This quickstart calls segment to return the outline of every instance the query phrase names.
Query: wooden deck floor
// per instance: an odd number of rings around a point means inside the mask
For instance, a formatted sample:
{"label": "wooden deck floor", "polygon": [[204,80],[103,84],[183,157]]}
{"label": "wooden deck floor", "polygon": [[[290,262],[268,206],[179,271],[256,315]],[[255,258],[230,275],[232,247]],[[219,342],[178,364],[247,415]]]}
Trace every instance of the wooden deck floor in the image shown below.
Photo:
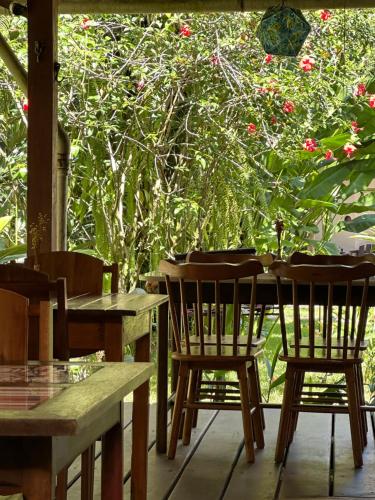
{"label": "wooden deck floor", "polygon": [[[375,462],[374,429],[369,416],[369,442],[364,453],[364,467],[355,471],[353,467],[348,417],[338,414],[333,421],[331,414],[301,414],[297,431],[285,464],[276,467],[273,459],[279,414],[279,410],[266,410],[265,448],[256,452],[256,464],[248,465],[245,461],[243,449],[241,417],[239,412],[200,411],[198,426],[193,433],[191,444],[187,448],[179,444],[175,460],[168,460],[165,456],[156,454],[154,445],[155,429],[153,411],[150,420],[149,476],[148,495],[149,500],[219,500],[271,500],[291,498],[298,499],[326,498],[330,497],[350,499],[365,498],[375,499]],[[129,478],[131,428],[130,423],[125,430],[125,478]],[[100,457],[97,458],[95,474],[95,500],[100,500]],[[68,500],[80,500],[80,483],[78,479],[69,490]],[[124,498],[130,498],[130,481],[126,480],[124,487]],[[71,478],[79,469],[79,461],[71,467]],[[125,411],[130,416],[130,404]],[[100,443],[96,445],[100,452]]]}

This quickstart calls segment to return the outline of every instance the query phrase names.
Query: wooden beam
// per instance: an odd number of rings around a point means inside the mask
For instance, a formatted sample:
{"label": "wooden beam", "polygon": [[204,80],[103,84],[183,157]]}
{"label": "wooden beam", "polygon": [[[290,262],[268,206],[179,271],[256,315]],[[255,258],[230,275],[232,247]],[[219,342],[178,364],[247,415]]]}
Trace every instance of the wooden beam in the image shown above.
{"label": "wooden beam", "polygon": [[56,246],[56,152],[57,126],[57,91],[54,73],[54,65],[56,61],[57,47],[57,0],[28,0],[28,96],[29,100],[28,123],[28,196],[27,203],[28,255],[32,254],[30,231],[32,225],[37,226],[41,216],[46,222],[45,229],[40,235],[40,251],[54,250]]}
{"label": "wooden beam", "polygon": [[[212,12],[226,12],[264,10],[269,7],[281,3],[279,0],[60,0],[59,5],[59,13],[145,13]],[[287,0],[287,6],[308,10],[312,9],[335,8],[368,8],[375,7],[375,0]]]}
{"label": "wooden beam", "polygon": [[[166,12],[170,13],[183,12],[226,12],[264,10],[268,7],[280,3],[279,0],[162,0],[59,0],[59,13],[63,14],[110,13],[161,13]],[[330,9],[341,8],[371,8],[375,7],[375,0],[288,0],[287,5],[292,7],[309,10],[328,8]],[[8,8],[12,0],[0,0],[0,6]],[[18,0],[18,3],[25,5],[25,0]],[[1,9],[0,13],[5,12]]]}

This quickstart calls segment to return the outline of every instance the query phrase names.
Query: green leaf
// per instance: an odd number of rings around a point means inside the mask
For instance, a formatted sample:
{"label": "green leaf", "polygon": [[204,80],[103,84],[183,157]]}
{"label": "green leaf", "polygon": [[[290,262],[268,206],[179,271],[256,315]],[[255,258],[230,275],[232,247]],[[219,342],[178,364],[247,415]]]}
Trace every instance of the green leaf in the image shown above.
{"label": "green leaf", "polygon": [[323,147],[324,150],[330,149],[334,151],[335,150],[343,146],[348,142],[350,141],[351,135],[350,133],[342,133],[340,134],[334,135],[323,139],[322,138],[320,142]]}
{"label": "green leaf", "polygon": [[350,170],[346,163],[345,165],[339,165],[326,169],[317,175],[317,176],[300,194],[300,198],[304,199],[305,198],[321,198],[326,196],[331,193],[333,189],[339,185],[348,177]]}
{"label": "green leaf", "polygon": [[364,214],[350,221],[344,221],[343,226],[346,231],[357,233],[367,230],[375,226],[375,214]]}
{"label": "green leaf", "polygon": [[271,390],[277,387],[285,382],[286,373],[285,372],[282,374],[275,380],[270,384],[270,390]]}
{"label": "green leaf", "polygon": [[335,210],[337,209],[337,205],[334,203],[321,200],[311,199],[304,199],[299,201],[297,205],[298,207],[309,208],[321,207],[330,209]]}
{"label": "green leaf", "polygon": [[16,259],[26,258],[27,247],[26,244],[22,244],[20,245],[16,245],[0,251],[0,263],[6,263]]}
{"label": "green leaf", "polygon": [[4,217],[0,217],[0,233],[3,230],[12,219],[12,216],[2,216]]}

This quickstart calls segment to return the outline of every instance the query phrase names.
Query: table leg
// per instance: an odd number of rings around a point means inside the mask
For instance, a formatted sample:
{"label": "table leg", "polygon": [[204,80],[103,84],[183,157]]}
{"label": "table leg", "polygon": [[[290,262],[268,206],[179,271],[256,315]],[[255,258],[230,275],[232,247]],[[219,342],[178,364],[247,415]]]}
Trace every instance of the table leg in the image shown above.
{"label": "table leg", "polygon": [[120,321],[111,323],[107,321],[104,325],[104,336],[105,356],[105,360],[114,362],[123,361],[123,350],[124,346],[122,320]]}
{"label": "table leg", "polygon": [[[48,437],[35,438],[31,437],[20,438],[6,437],[0,438],[0,483],[11,485],[19,485],[19,491],[22,491],[24,498],[28,500],[48,500],[54,498],[55,490],[55,480],[52,463],[52,439]],[[10,494],[9,486],[0,486],[0,494]]]}
{"label": "table leg", "polygon": [[164,303],[158,307],[158,351],[157,386],[157,418],[156,441],[156,450],[160,453],[166,453],[167,445],[167,424],[168,402],[168,303]]}
{"label": "table leg", "polygon": [[[131,498],[134,500],[146,500],[147,496],[147,473],[148,451],[148,436],[149,414],[149,380],[134,391],[132,422],[132,453],[131,476]],[[150,358],[150,334],[140,337],[136,342],[135,361],[140,361],[147,362]]]}
{"label": "table leg", "polygon": [[[123,500],[123,434],[122,417],[121,421],[117,423],[102,436],[102,464],[101,487],[101,500]],[[121,415],[123,414],[122,407],[122,402],[120,402],[121,408]]]}

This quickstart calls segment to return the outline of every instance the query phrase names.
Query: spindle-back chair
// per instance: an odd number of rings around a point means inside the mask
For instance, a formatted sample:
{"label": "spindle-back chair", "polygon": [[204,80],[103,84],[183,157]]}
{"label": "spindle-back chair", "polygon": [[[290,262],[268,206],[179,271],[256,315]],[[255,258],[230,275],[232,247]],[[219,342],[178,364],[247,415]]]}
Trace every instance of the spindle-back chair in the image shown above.
{"label": "spindle-back chair", "polygon": [[[283,460],[285,450],[292,440],[296,424],[296,417],[299,411],[309,411],[339,413],[349,413],[354,462],[356,467],[362,466],[362,450],[366,443],[366,428],[364,414],[361,410],[360,377],[362,354],[365,347],[364,340],[368,310],[367,301],[369,278],[375,275],[375,265],[366,261],[355,266],[333,265],[291,265],[281,261],[276,261],[270,266],[270,270],[276,277],[280,314],[283,353],[278,358],[287,363],[284,393],[275,458],[278,463]],[[346,385],[346,393],[344,397],[333,390],[331,384],[325,384],[325,391],[315,389],[323,384],[304,384],[305,372],[330,373],[339,373],[345,375]],[[293,322],[293,338],[288,339],[284,307],[287,291],[280,278],[286,278],[292,281]],[[323,337],[316,327],[315,305],[327,306],[325,335]],[[335,323],[334,304],[340,304],[345,308],[343,331],[339,330]],[[353,337],[351,337],[349,316],[350,308],[355,305],[360,307],[360,312]],[[303,334],[303,316],[305,316],[307,335]]]}
{"label": "spindle-back chair", "polygon": [[[257,260],[265,267],[269,267],[276,258],[275,254],[269,253],[257,255],[254,253],[246,253],[242,252],[240,253],[230,250],[221,252],[217,251],[212,253],[208,252],[193,251],[187,254],[186,261],[188,262],[215,263],[223,262],[234,263],[240,263],[250,259]],[[266,307],[274,309],[274,305],[268,305],[262,304],[256,306],[256,314],[258,317],[257,333],[256,338],[261,339],[262,330],[267,309]],[[225,329],[226,310],[225,303],[222,307],[222,324]],[[209,305],[208,303],[207,310],[208,317],[210,315],[211,311],[210,303]],[[210,328],[210,322],[208,326]]]}
{"label": "spindle-back chair", "polygon": [[[256,285],[257,275],[263,272],[263,268],[259,261],[249,260],[239,264],[217,263],[179,263],[171,261],[160,261],[159,269],[166,274],[166,281],[169,297],[171,320],[176,350],[171,357],[179,363],[179,370],[168,457],[174,459],[183,408],[186,408],[183,436],[183,444],[189,444],[194,409],[213,408],[235,410],[242,410],[247,461],[254,462],[253,429],[257,446],[261,448],[264,446],[259,383],[254,365],[254,359],[261,351],[259,346],[254,347],[255,334],[253,334],[256,299]],[[240,401],[234,396],[228,395],[228,391],[219,390],[213,399],[201,387],[197,388],[198,373],[206,370],[214,370],[233,371],[237,373],[240,395]],[[214,327],[209,339],[205,333],[203,295],[210,298],[209,302],[215,304]],[[222,320],[220,312],[223,303],[232,305],[233,317],[231,335],[223,339],[221,324]],[[246,302],[249,306],[249,312],[246,336],[240,336],[241,324],[241,306]],[[239,281],[242,277],[251,280],[251,294],[244,297],[240,290]],[[175,293],[170,280],[179,280],[179,292]],[[196,316],[188,315],[192,304],[195,306]],[[190,375],[189,392],[187,383]],[[226,401],[221,400],[224,393]]]}

